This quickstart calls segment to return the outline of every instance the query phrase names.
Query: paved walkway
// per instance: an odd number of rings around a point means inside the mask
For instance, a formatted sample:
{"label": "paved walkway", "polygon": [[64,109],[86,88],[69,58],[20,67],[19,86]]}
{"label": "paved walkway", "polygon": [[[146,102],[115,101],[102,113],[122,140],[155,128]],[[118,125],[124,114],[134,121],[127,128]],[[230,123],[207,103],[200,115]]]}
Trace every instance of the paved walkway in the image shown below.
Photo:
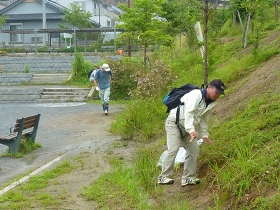
{"label": "paved walkway", "polygon": [[[117,137],[111,136],[108,130],[114,115],[120,112],[121,108],[117,105],[110,105],[110,111],[108,116],[103,115],[101,104],[75,103],[8,103],[6,104],[0,104],[0,134],[1,136],[9,133],[10,127],[14,126],[16,119],[40,113],[41,115],[36,141],[40,143],[42,147],[35,150],[21,158],[14,159],[7,157],[0,157],[0,188],[8,181],[28,171],[36,169],[61,155],[66,158],[67,156],[77,154],[84,150],[91,151],[101,148],[106,147],[107,144],[113,141]],[[8,147],[4,145],[0,144],[0,155],[6,152]]]}

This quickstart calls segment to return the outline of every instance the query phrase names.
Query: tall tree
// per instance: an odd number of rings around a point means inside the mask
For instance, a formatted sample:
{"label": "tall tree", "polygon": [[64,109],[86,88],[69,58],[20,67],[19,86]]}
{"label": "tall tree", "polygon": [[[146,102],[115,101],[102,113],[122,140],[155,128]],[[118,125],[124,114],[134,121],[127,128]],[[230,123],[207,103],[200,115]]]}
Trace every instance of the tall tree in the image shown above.
{"label": "tall tree", "polygon": [[6,20],[5,21],[6,17],[7,16],[3,15],[1,16],[0,17],[0,27],[2,30],[2,26],[5,24]]}
{"label": "tall tree", "polygon": [[190,49],[191,48],[195,45],[196,41],[196,37],[195,33],[194,28],[193,28],[195,24],[199,19],[198,17],[199,13],[196,8],[191,5],[190,6],[189,0],[170,0],[163,4],[163,9],[165,12],[164,16],[167,20],[169,23],[168,29],[167,29],[170,34],[175,35],[181,34],[181,33],[187,36],[187,41],[189,45]]}
{"label": "tall tree", "polygon": [[124,29],[124,32],[118,35],[117,39],[125,42],[129,39],[136,44],[144,46],[144,61],[146,64],[147,54],[147,50],[149,45],[170,45],[173,39],[166,31],[167,25],[168,27],[168,22],[164,19],[162,17],[163,12],[162,7],[164,0],[153,0],[155,1],[147,0],[134,0],[131,8],[124,4],[119,4],[119,6],[124,12],[120,17],[120,22],[116,27]]}
{"label": "tall tree", "polygon": [[71,24],[71,26],[79,28],[89,28],[93,27],[93,26],[90,19],[92,16],[92,14],[90,12],[82,10],[81,9],[79,5],[73,3],[69,4],[69,9],[64,7],[63,12],[65,16],[63,19],[65,21],[70,24]]}

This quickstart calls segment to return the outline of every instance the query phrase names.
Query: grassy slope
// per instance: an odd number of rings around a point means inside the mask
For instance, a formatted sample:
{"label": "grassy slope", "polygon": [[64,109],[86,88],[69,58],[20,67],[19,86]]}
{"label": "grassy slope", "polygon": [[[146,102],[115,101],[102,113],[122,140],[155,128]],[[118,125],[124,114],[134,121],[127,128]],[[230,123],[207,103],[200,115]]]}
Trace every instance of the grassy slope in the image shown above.
{"label": "grassy slope", "polygon": [[[210,133],[215,142],[215,146],[203,145],[199,159],[198,173],[202,181],[201,185],[180,188],[180,178],[182,171],[182,166],[174,172],[175,184],[171,186],[155,186],[160,169],[155,167],[160,155],[166,148],[164,135],[148,144],[147,142],[142,145],[131,164],[127,165],[121,157],[117,158],[110,157],[109,161],[112,166],[110,171],[79,192],[87,199],[93,201],[95,206],[101,209],[240,209],[279,209],[280,198],[279,187],[280,150],[279,139],[280,129],[279,100],[280,102],[278,83],[280,74],[278,68],[280,63],[279,52],[279,31],[275,29],[274,33],[268,33],[261,46],[262,50],[258,58],[250,56],[250,49],[236,50],[240,49],[238,38],[227,40],[215,50],[222,52],[222,56],[218,56],[213,49],[212,66],[210,78],[221,77],[228,85],[227,96],[223,98],[215,110],[211,123]],[[197,57],[193,60],[187,61],[183,60],[173,64],[180,66],[180,62],[189,62],[184,65],[195,67],[187,74],[177,71],[183,75],[177,84],[190,80],[197,84],[201,79],[197,71],[203,65],[199,64],[195,65]],[[0,204],[6,200],[17,204],[16,196],[10,196],[17,192],[12,191],[0,199]],[[59,206],[59,204],[46,203],[50,208]],[[47,181],[48,171],[45,175],[37,177]],[[48,200],[54,200],[50,195],[46,195]],[[59,203],[64,198],[58,198],[55,202]],[[18,205],[12,209],[21,209]],[[21,186],[25,189],[29,184]]]}
{"label": "grassy slope", "polygon": [[[280,90],[279,86],[279,68],[280,60],[278,55],[279,51],[279,29],[271,33],[267,32],[267,35],[261,43],[261,50],[258,58],[253,57],[248,49],[241,50],[232,55],[231,59],[219,64],[220,68],[211,72],[211,77],[219,77],[226,81],[229,87],[227,95],[215,109],[216,117],[212,118],[212,122],[210,130],[211,136],[215,141],[215,146],[203,146],[201,151],[199,168],[198,172],[203,181],[202,185],[194,189],[190,188],[191,195],[185,195],[185,191],[182,192],[184,198],[189,198],[189,201],[195,209],[205,209],[205,205],[210,209],[279,209],[279,194],[278,190],[279,186],[279,143],[280,125],[279,103],[280,99],[279,94]],[[181,171],[177,175],[177,179],[180,179]],[[234,47],[234,42],[227,43]]]}

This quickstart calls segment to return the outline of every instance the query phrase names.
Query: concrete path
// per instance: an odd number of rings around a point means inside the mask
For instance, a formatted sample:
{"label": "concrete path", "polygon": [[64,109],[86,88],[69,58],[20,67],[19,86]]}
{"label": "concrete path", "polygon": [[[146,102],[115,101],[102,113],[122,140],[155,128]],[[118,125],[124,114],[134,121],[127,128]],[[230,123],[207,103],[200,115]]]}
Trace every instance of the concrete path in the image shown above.
{"label": "concrete path", "polygon": [[[42,147],[37,149],[21,158],[0,157],[0,189],[7,182],[20,175],[29,171],[32,171],[40,167],[62,155],[65,158],[70,155],[74,155],[78,154],[82,151],[93,151],[100,148],[104,148],[117,137],[111,135],[108,131],[111,122],[114,116],[121,111],[121,107],[117,105],[110,105],[109,116],[104,115],[100,104],[76,103],[11,103],[9,104],[0,104],[0,134],[1,136],[9,133],[10,127],[14,126],[16,119],[40,113],[41,115],[36,141],[40,143]],[[0,155],[6,152],[8,147],[4,145],[0,144]]]}

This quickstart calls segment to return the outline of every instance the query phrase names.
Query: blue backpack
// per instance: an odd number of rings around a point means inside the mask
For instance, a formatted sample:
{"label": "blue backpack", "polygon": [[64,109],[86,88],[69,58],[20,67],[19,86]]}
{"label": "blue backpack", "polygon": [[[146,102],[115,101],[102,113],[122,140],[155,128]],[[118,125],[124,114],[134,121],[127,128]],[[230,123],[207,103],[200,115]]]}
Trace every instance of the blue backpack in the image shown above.
{"label": "blue backpack", "polygon": [[167,106],[167,111],[165,112],[169,113],[171,109],[178,107],[179,105],[183,105],[184,104],[180,101],[181,97],[195,89],[201,89],[195,85],[191,84],[186,84],[178,88],[174,88],[165,96],[163,101],[166,106]]}

